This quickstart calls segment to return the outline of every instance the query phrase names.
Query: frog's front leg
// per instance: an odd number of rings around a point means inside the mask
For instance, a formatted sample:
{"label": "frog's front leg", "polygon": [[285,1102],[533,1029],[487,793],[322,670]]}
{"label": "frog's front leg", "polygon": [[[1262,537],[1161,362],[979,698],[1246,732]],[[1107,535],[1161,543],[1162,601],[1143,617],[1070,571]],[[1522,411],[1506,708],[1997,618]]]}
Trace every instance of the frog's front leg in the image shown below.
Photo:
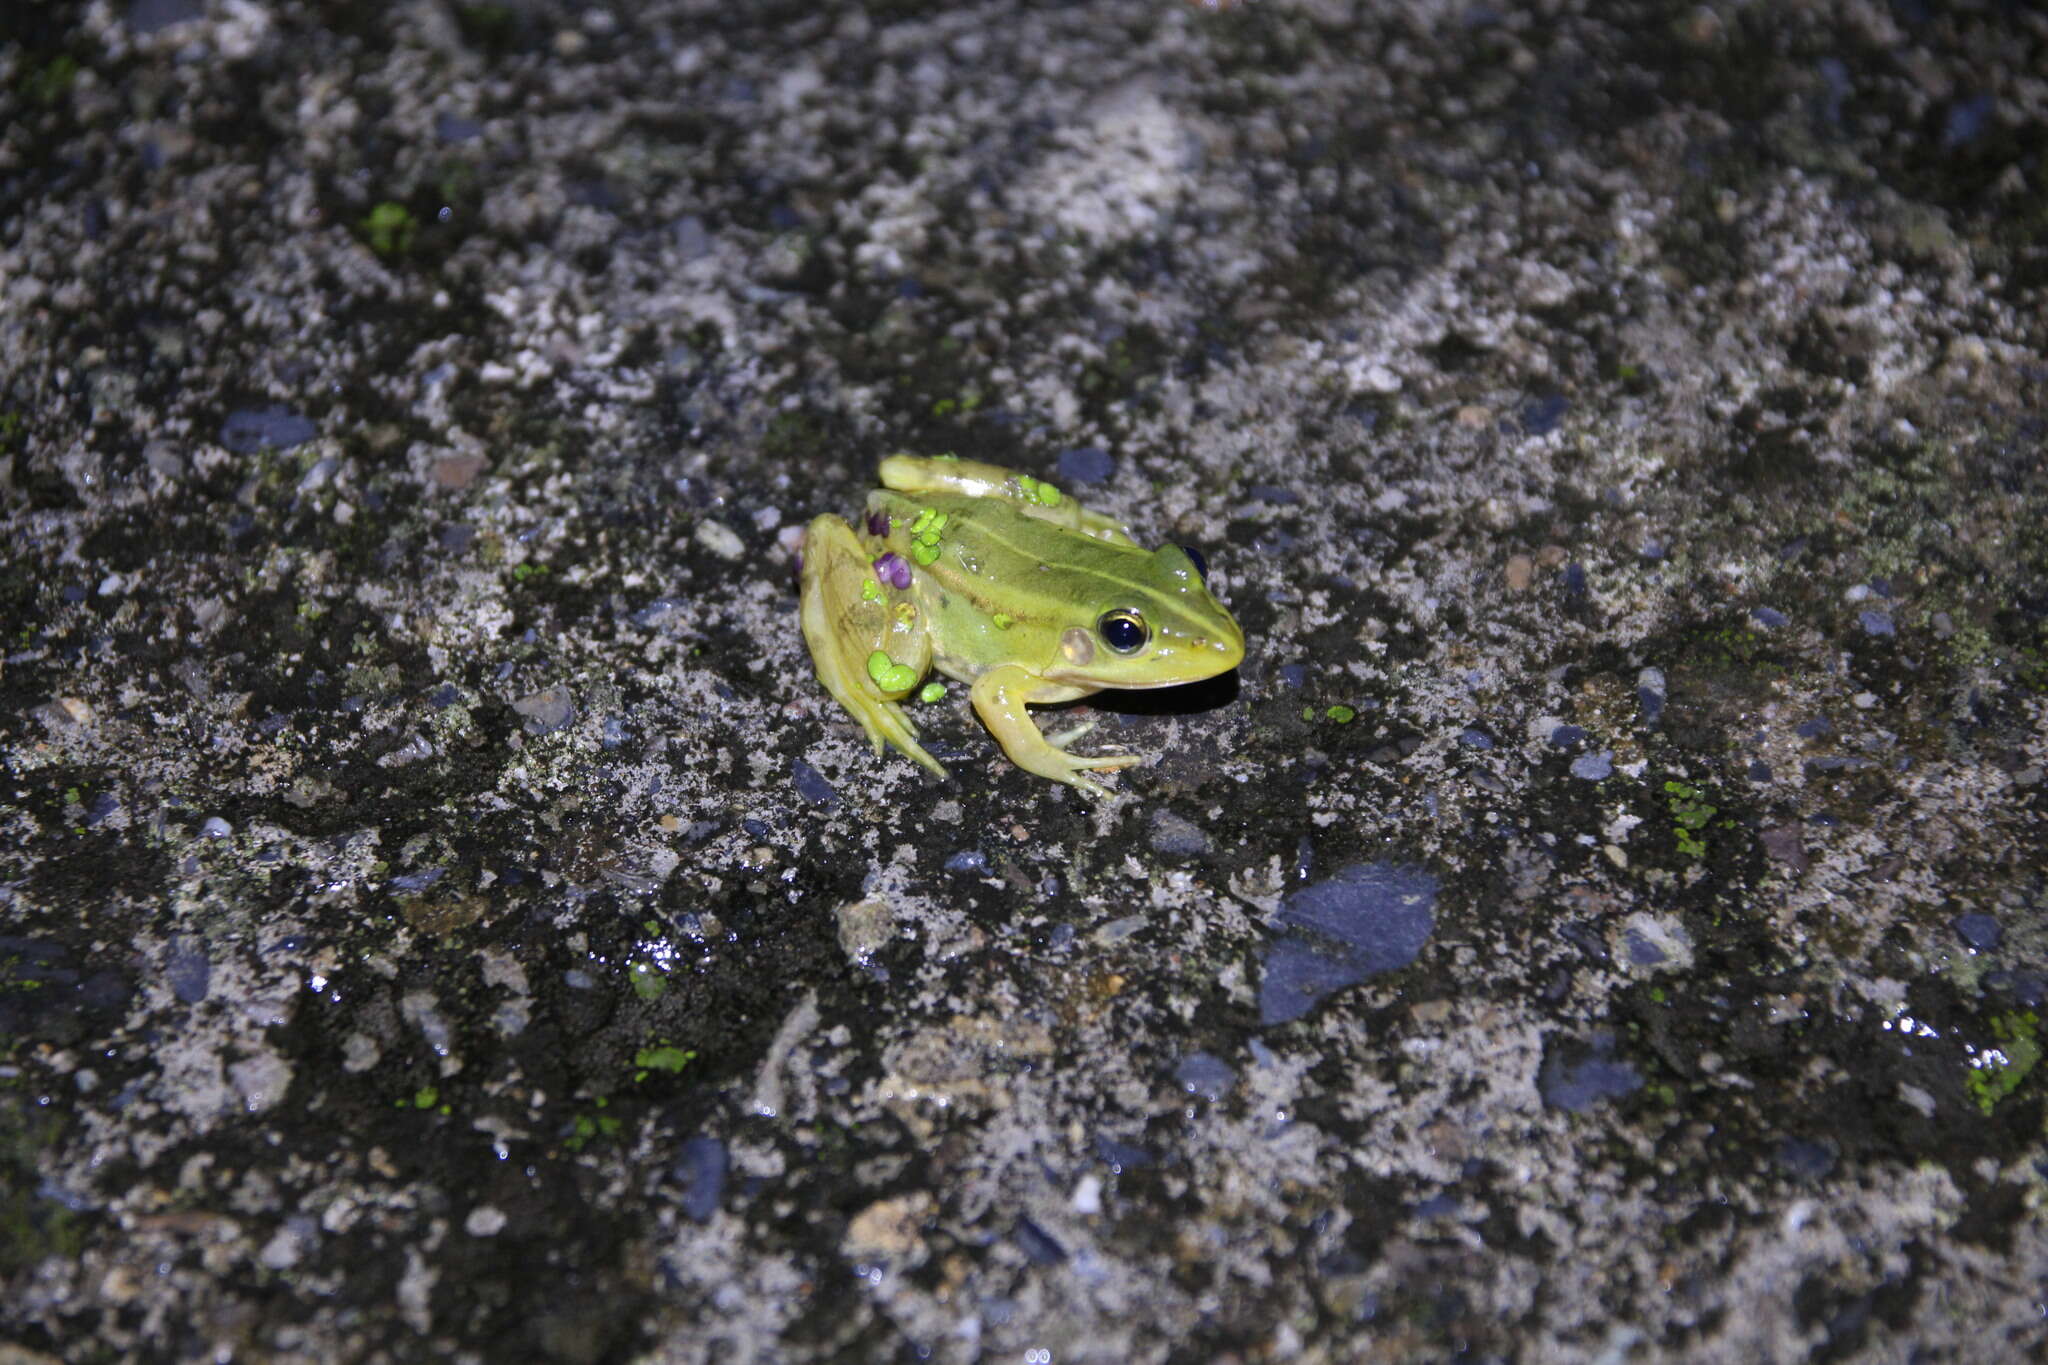
{"label": "frog's front leg", "polygon": [[1088,775],[1088,770],[1118,769],[1141,761],[1141,756],[1130,754],[1083,756],[1070,754],[1045,737],[1026,709],[1027,703],[1049,703],[1075,699],[1076,689],[1046,682],[1023,668],[1005,664],[985,672],[974,681],[970,694],[975,710],[1014,764],[1037,775],[1071,785],[1092,796],[1109,797],[1112,791]]}
{"label": "frog's front leg", "polygon": [[879,583],[869,551],[845,522],[829,515],[815,518],[805,529],[800,576],[801,625],[818,678],[840,705],[860,723],[878,753],[889,743],[919,764],[944,777],[946,769],[916,742],[917,729],[899,703],[929,671],[932,649],[929,633],[905,594]]}

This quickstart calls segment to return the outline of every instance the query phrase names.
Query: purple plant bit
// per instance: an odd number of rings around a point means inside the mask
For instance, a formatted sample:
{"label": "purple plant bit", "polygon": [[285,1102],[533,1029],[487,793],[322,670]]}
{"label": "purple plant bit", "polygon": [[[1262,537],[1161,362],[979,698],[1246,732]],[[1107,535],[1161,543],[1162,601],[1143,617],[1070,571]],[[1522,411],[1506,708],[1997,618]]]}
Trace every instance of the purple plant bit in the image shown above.
{"label": "purple plant bit", "polygon": [[911,584],[911,571],[908,562],[895,552],[887,552],[873,561],[873,567],[878,579],[889,586],[898,590],[906,590]]}
{"label": "purple plant bit", "polygon": [[872,536],[880,537],[888,535],[889,530],[889,519],[886,513],[870,510],[866,515],[866,530]]}

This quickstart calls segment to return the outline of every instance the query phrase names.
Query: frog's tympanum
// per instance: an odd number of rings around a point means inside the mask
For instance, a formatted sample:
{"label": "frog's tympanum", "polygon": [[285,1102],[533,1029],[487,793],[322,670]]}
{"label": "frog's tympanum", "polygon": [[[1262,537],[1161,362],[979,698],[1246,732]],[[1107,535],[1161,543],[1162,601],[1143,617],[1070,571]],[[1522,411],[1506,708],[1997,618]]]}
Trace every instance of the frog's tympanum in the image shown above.
{"label": "frog's tympanum", "polygon": [[886,742],[937,774],[946,771],[916,740],[917,730],[900,704],[933,669],[970,686],[974,708],[1012,762],[1031,772],[1099,796],[1109,791],[1089,773],[1140,762],[1138,755],[1080,756],[1065,751],[1080,732],[1047,738],[1027,713],[1026,705],[1067,702],[1106,689],[1148,689],[1198,681],[1236,668],[1243,656],[1243,632],[1206,586],[1201,556],[1178,546],[1145,551],[1109,518],[1085,509],[1048,483],[997,466],[952,458],[897,455],[883,460],[859,529],[834,516],[818,516],[805,530],[800,571],[802,628],[820,681],[865,730],[878,753]]}

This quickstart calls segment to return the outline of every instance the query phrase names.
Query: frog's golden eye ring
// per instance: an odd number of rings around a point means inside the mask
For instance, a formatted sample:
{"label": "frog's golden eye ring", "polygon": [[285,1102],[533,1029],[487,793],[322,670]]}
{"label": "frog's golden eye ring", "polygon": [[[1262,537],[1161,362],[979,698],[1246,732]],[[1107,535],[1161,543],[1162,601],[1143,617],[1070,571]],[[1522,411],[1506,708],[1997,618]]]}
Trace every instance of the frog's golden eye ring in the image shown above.
{"label": "frog's golden eye ring", "polygon": [[1206,584],[1207,574],[1206,558],[1202,552],[1195,547],[1183,545],[1178,547],[1187,556],[1199,578]]}
{"label": "frog's golden eye ring", "polygon": [[1097,631],[1112,652],[1122,655],[1134,654],[1143,648],[1149,639],[1149,630],[1142,616],[1134,609],[1122,608],[1107,612],[1098,620]]}

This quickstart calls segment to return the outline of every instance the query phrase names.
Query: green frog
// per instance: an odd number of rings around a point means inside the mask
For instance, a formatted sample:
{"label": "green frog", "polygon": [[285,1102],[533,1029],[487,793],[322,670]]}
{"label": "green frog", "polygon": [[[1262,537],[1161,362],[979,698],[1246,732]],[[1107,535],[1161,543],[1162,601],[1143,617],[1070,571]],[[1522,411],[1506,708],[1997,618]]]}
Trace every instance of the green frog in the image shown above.
{"label": "green frog", "polygon": [[1087,728],[1049,737],[1041,732],[1026,706],[1065,703],[1105,689],[1145,689],[1196,682],[1237,668],[1244,654],[1242,629],[1209,590],[1200,554],[1174,545],[1146,551],[1111,518],[1088,510],[1047,482],[999,466],[945,456],[925,458],[899,454],[883,459],[860,529],[833,515],[818,516],[806,528],[800,558],[801,625],[819,680],[863,727],[878,753],[888,743],[941,777],[946,769],[922,747],[902,704],[932,670],[969,685],[974,709],[1011,761],[1028,771],[1099,797],[1110,791],[1090,774],[1141,762],[1135,754],[1084,756],[1066,750]]}

